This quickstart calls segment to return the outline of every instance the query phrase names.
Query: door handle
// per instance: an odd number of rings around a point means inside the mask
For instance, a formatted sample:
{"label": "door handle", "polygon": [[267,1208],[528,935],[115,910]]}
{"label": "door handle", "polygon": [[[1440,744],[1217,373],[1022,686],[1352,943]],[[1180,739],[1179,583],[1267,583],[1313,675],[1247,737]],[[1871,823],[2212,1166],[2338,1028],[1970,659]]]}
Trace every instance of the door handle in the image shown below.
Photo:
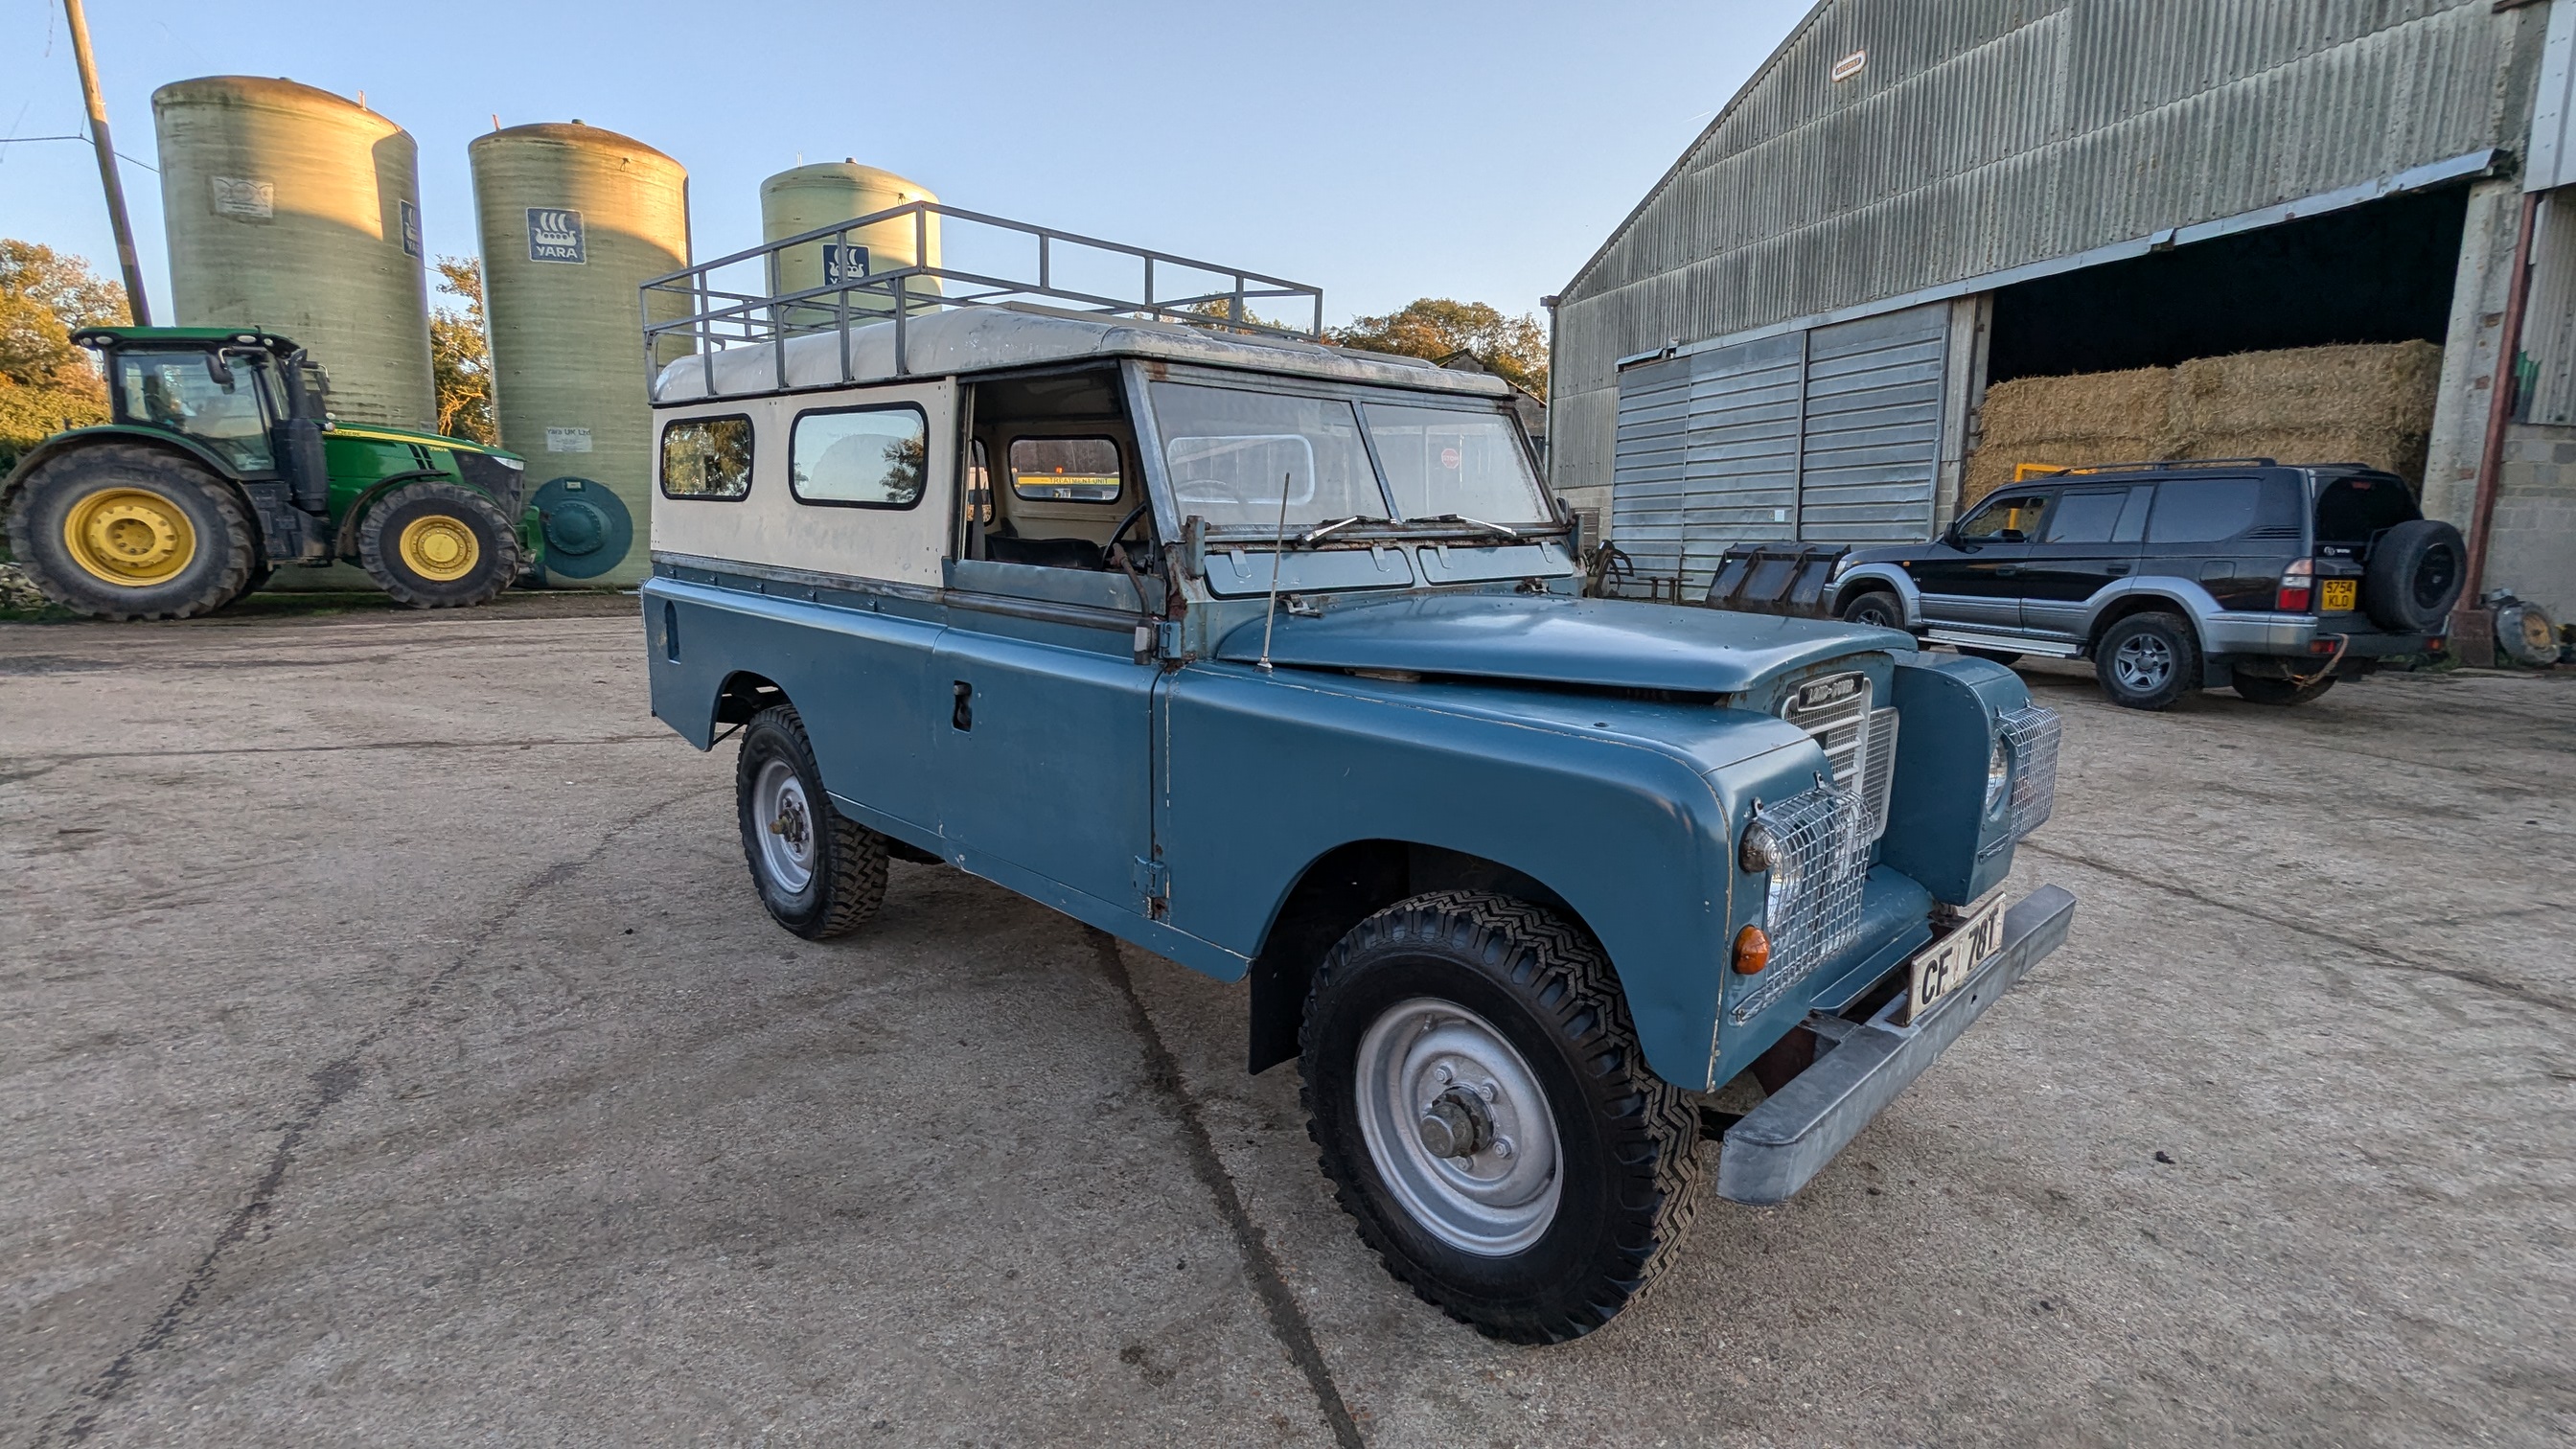
{"label": "door handle", "polygon": [[953,689],[952,727],[959,731],[972,731],[972,685],[965,681],[954,681]]}
{"label": "door handle", "polygon": [[2128,562],[2113,562],[2105,566],[2106,574],[2114,576],[2125,575],[2130,572],[2131,566]]}
{"label": "door handle", "polygon": [[1998,577],[2018,577],[2021,572],[2020,566],[2012,564],[2001,564],[1996,567],[1995,572]]}

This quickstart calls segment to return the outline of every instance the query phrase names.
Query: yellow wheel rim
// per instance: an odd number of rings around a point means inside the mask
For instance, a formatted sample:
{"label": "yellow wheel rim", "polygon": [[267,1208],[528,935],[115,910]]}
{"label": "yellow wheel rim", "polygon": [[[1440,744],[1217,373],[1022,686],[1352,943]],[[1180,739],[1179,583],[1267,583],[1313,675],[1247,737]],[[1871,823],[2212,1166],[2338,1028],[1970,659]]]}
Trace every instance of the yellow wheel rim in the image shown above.
{"label": "yellow wheel rim", "polygon": [[473,571],[480,559],[479,541],[465,521],[445,515],[429,515],[414,519],[402,528],[397,545],[400,558],[409,570],[431,581],[445,583],[463,578]]}
{"label": "yellow wheel rim", "polygon": [[170,498],[141,488],[109,488],[77,500],[64,520],[64,542],[73,563],[92,576],[110,584],[138,588],[161,584],[181,574],[197,556],[197,537],[184,511]]}

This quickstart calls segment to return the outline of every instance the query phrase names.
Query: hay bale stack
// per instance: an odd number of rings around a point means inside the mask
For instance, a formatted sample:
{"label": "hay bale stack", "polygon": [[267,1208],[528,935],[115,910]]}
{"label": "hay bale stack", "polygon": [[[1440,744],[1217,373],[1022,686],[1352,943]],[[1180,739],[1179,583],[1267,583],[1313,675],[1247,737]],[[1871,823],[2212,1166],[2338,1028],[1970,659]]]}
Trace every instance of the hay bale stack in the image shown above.
{"label": "hay bale stack", "polygon": [[2442,357],[2439,345],[2417,342],[2277,350],[2187,361],[2178,367],[2016,380],[1990,388],[1981,411],[1981,444],[1968,461],[1962,502],[1973,502],[2012,478],[2017,463],[2077,465],[2139,460],[2267,456],[2295,463],[2357,462],[2392,471],[2420,489]]}

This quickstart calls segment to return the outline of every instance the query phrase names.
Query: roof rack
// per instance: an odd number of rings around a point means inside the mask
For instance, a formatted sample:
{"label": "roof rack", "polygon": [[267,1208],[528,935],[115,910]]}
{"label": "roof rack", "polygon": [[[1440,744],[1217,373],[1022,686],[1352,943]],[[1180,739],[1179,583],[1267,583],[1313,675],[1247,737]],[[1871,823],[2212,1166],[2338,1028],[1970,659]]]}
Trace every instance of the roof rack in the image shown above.
{"label": "roof rack", "polygon": [[2233,457],[2204,459],[2176,459],[2118,462],[2088,465],[2059,465],[2035,463],[2016,463],[2012,481],[2019,482],[2040,478],[2164,469],[2259,466],[2266,467],[2279,466],[2276,459],[2269,457]]}
{"label": "roof rack", "polygon": [[[893,323],[895,371],[907,374],[906,333],[910,319],[947,309],[1040,300],[1105,317],[1137,317],[1265,337],[1320,343],[1324,337],[1321,287],[926,201],[917,201],[779,239],[646,281],[641,288],[645,358],[649,377],[666,362],[694,353],[706,358],[711,392],[714,353],[750,345],[775,348],[783,383],[788,338],[838,331],[843,381],[852,381],[849,336],[852,327]],[[913,256],[992,258],[990,270],[934,263],[872,268],[863,232],[910,222]],[[860,260],[857,274],[825,275],[821,285],[792,289],[781,285],[781,258],[792,249],[830,245]],[[1309,325],[1295,326],[1257,317],[1254,305],[1306,315]],[[1131,286],[1116,274],[1137,275]]]}

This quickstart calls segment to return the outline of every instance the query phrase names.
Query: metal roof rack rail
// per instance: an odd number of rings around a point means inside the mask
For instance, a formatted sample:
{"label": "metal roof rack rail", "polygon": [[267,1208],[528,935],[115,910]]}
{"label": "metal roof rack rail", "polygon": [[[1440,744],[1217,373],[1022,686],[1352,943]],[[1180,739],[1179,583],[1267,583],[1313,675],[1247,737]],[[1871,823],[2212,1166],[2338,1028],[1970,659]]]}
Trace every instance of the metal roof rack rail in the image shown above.
{"label": "metal roof rack rail", "polygon": [[[657,374],[664,363],[693,353],[705,358],[710,391],[714,390],[713,354],[745,346],[771,347],[784,388],[788,338],[838,331],[842,379],[852,381],[849,333],[853,327],[892,322],[896,373],[907,373],[906,325],[920,315],[961,307],[1044,301],[1085,313],[1185,324],[1260,338],[1323,342],[1322,288],[1254,272],[921,200],[780,239],[651,279],[640,286],[647,377]],[[966,252],[980,260],[992,255],[994,270],[920,262],[826,277],[820,285],[790,289],[781,285],[781,257],[795,247],[836,246],[840,257],[867,256],[851,239],[862,230],[910,221],[915,259],[931,255],[933,218],[938,218],[942,259]],[[1306,316],[1304,326],[1257,316],[1254,305]],[[1141,269],[1133,288],[1099,280],[1107,272]],[[1024,247],[1028,254],[1019,264],[999,259]]]}
{"label": "metal roof rack rail", "polygon": [[2175,459],[2115,462],[2086,465],[2063,465],[2032,463],[2015,464],[2014,483],[2033,479],[2148,470],[2259,466],[2264,467],[2280,466],[2275,458],[2268,457],[2228,457],[2203,459]]}

